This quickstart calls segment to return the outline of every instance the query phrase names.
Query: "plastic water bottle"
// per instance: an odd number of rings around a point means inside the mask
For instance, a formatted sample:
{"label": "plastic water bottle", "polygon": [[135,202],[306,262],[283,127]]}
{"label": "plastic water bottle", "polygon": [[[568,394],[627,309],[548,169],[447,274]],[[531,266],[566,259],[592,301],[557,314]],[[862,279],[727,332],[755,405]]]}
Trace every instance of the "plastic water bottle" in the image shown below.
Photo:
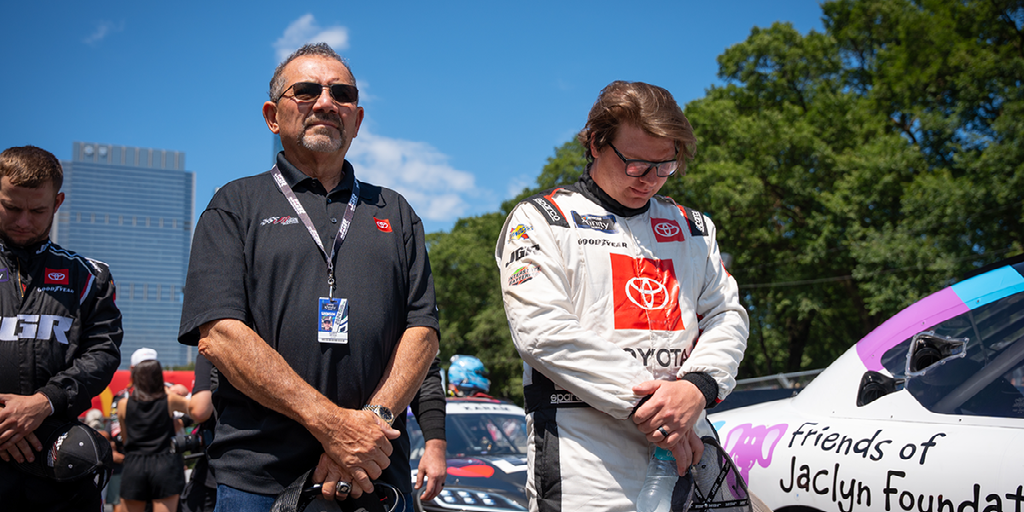
{"label": "plastic water bottle", "polygon": [[678,478],[676,462],[671,452],[657,447],[650,460],[645,481],[637,502],[637,512],[670,512],[672,493]]}

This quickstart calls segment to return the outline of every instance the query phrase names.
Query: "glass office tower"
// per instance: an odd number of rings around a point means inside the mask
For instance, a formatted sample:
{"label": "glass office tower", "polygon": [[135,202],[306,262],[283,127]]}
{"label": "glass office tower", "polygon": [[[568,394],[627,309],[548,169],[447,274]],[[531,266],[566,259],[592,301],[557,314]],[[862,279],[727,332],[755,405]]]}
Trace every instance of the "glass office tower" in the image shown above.
{"label": "glass office tower", "polygon": [[58,211],[52,237],[61,247],[109,264],[117,288],[117,304],[122,312],[125,335],[122,345],[122,369],[128,368],[131,354],[140,347],[156,348],[163,366],[185,365],[194,359],[195,348],[179,345],[177,338],[192,233],[195,192],[195,174],[185,170],[184,152],[90,143],[74,142],[71,162],[62,162],[65,176],[62,190],[67,198]]}

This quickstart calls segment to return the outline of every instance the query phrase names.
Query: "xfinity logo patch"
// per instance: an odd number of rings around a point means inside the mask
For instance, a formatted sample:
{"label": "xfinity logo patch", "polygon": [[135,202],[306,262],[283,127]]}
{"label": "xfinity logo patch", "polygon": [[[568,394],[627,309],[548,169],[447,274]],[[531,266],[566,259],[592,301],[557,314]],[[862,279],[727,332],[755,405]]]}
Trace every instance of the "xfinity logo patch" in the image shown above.
{"label": "xfinity logo patch", "polygon": [[10,317],[3,317],[0,323],[0,341],[15,341],[19,339],[26,339],[49,340],[53,337],[61,344],[68,345],[67,334],[72,326],[74,318],[52,315],[20,315]]}
{"label": "xfinity logo patch", "polygon": [[261,221],[260,226],[264,226],[270,224],[284,225],[295,224],[299,222],[299,220],[297,217],[287,216],[282,217],[269,217]]}
{"label": "xfinity logo patch", "polygon": [[580,214],[572,210],[572,217],[577,227],[595,230],[607,233],[614,233],[616,230],[616,221],[614,215],[601,216],[588,214]]}
{"label": "xfinity logo patch", "polygon": [[0,282],[5,282],[9,281],[9,269],[7,268],[2,268],[4,269],[0,269]]}
{"label": "xfinity logo patch", "polygon": [[44,284],[59,285],[69,285],[69,269],[53,269],[45,268],[44,279]]}
{"label": "xfinity logo patch", "polygon": [[528,255],[538,251],[540,249],[539,245],[534,244],[534,245],[523,247],[518,248],[512,252],[508,261],[505,266],[507,267],[516,262],[520,260]]}

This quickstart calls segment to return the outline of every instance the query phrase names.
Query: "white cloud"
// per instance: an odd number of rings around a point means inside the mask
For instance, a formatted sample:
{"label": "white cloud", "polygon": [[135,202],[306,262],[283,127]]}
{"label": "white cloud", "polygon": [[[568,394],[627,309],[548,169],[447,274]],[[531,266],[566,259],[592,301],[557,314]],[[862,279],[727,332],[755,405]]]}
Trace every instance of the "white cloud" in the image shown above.
{"label": "white cloud", "polygon": [[111,21],[104,20],[97,22],[95,31],[82,41],[87,44],[92,45],[104,39],[109,34],[112,32],[119,32],[123,30],[124,23],[123,21],[117,24]]}
{"label": "white cloud", "polygon": [[334,50],[339,52],[348,48],[348,29],[343,26],[320,27],[312,14],[306,14],[294,21],[285,29],[284,33],[273,45],[278,61],[282,61],[304,44],[314,42],[324,42],[330,45]]}
{"label": "white cloud", "polygon": [[449,165],[447,156],[427,143],[390,138],[368,132],[364,127],[352,144],[346,157],[354,164],[359,179],[396,190],[406,198],[422,219],[434,221],[453,221],[465,215],[470,207],[468,199],[478,194],[473,174],[455,169]]}
{"label": "white cloud", "polygon": [[514,197],[521,193],[526,188],[531,188],[537,185],[535,180],[526,175],[520,175],[518,176],[514,176],[508,183],[506,191],[506,196],[510,198]]}

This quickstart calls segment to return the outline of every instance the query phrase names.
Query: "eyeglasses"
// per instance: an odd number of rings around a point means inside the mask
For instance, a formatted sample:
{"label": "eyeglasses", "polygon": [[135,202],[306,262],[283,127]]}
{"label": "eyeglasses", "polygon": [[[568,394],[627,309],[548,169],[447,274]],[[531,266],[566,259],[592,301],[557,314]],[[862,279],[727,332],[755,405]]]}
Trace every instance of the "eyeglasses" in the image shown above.
{"label": "eyeglasses", "polygon": [[652,168],[656,169],[656,175],[659,177],[668,177],[674,174],[678,167],[678,162],[675,157],[673,159],[657,162],[635,159],[626,159],[609,141],[609,145],[625,165],[625,172],[627,176],[634,177],[642,177],[647,175]]}
{"label": "eyeglasses", "polygon": [[288,90],[292,90],[293,94],[292,96],[296,101],[303,102],[315,101],[319,99],[324,88],[327,87],[333,100],[339,103],[358,103],[358,91],[355,86],[347,84],[338,84],[322,85],[318,83],[308,82],[298,82],[293,84],[283,92],[278,98],[279,101]]}

